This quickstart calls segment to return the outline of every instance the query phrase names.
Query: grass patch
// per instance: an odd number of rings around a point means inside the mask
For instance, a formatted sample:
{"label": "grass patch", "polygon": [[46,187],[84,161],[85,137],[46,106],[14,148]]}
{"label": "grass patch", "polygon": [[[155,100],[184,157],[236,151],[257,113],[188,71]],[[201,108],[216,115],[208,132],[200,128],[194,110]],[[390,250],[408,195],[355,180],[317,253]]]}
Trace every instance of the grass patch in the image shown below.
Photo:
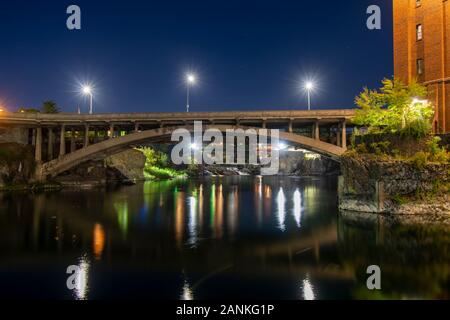
{"label": "grass patch", "polygon": [[146,179],[155,180],[164,180],[176,178],[185,176],[185,173],[181,171],[176,170],[169,168],[162,168],[154,166],[146,166],[144,169],[144,176]]}

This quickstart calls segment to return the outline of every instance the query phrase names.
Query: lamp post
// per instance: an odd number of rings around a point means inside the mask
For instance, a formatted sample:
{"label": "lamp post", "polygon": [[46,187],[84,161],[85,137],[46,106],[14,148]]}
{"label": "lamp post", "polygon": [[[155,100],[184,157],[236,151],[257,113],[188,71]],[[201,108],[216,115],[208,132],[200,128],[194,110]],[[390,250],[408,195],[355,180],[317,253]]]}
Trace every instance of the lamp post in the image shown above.
{"label": "lamp post", "polygon": [[308,105],[308,110],[311,110],[311,91],[314,90],[314,83],[310,81],[307,81],[304,86],[304,90],[305,89],[307,93]]}
{"label": "lamp post", "polygon": [[92,88],[89,86],[84,86],[83,88],[83,92],[84,94],[89,96],[90,99],[89,114],[93,114],[93,95]]}
{"label": "lamp post", "polygon": [[187,114],[189,112],[190,104],[190,87],[196,83],[196,76],[193,74],[187,74],[186,78],[187,94],[187,99],[186,110]]}

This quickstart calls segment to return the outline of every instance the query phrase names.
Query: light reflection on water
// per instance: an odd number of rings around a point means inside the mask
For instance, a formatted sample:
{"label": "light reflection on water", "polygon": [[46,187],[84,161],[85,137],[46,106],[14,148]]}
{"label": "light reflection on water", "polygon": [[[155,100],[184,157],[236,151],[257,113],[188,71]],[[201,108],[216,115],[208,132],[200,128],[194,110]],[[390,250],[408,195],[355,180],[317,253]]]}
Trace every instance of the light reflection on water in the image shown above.
{"label": "light reflection on water", "polygon": [[[79,265],[85,277],[80,279],[74,297],[80,299],[142,297],[179,299],[250,298],[303,299],[358,298],[447,297],[450,268],[448,231],[423,232],[377,224],[362,225],[357,221],[339,218],[337,209],[336,178],[311,179],[244,177],[217,177],[193,180],[150,182],[116,188],[61,192],[36,195],[2,195],[0,205],[0,280],[4,289],[0,289],[0,296],[10,297],[17,285],[16,276],[37,283],[35,291],[27,287],[28,296],[70,298],[65,287],[65,271],[68,265]],[[365,288],[365,268],[376,263],[384,270],[382,295],[374,295]],[[413,273],[418,269],[426,280],[418,281]],[[9,271],[12,267],[16,271],[13,276]],[[401,275],[404,282],[395,281]]]}

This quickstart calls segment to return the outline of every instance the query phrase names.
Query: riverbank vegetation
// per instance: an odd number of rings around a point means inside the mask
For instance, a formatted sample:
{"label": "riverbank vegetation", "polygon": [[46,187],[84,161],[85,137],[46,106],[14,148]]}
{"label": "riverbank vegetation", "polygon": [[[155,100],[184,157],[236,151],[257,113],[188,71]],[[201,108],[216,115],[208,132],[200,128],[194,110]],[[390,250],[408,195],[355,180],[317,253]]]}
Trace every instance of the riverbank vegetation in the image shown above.
{"label": "riverbank vegetation", "polygon": [[442,139],[432,134],[432,123],[434,116],[434,107],[426,98],[428,93],[425,87],[415,82],[407,85],[397,79],[384,79],[379,90],[366,89],[354,100],[358,108],[354,122],[363,129],[356,129],[352,137],[349,155],[365,155],[375,157],[381,160],[398,160],[409,161],[414,164],[420,169],[428,163],[450,164],[450,155],[446,147],[440,145]]}
{"label": "riverbank vegetation", "polygon": [[[354,101],[358,107],[355,123],[360,126],[352,135],[350,148],[344,156],[344,163],[348,162],[349,166],[359,164],[359,168],[365,168],[366,172],[365,178],[383,182],[389,190],[387,196],[397,205],[402,206],[416,201],[424,203],[440,202],[436,200],[447,201],[450,191],[450,154],[447,146],[439,137],[434,135],[432,131],[432,124],[434,117],[434,106],[426,99],[427,95],[426,88],[414,82],[407,86],[398,79],[383,79],[381,88],[377,90],[370,90],[366,88]],[[356,177],[346,176],[346,181],[354,181]],[[353,172],[349,167],[344,172]]]}
{"label": "riverbank vegetation", "polygon": [[146,158],[144,169],[144,175],[145,179],[150,180],[164,180],[182,177],[186,176],[186,173],[184,171],[173,169],[175,168],[170,167],[168,156],[165,152],[160,151],[150,147],[135,148],[142,152]]}

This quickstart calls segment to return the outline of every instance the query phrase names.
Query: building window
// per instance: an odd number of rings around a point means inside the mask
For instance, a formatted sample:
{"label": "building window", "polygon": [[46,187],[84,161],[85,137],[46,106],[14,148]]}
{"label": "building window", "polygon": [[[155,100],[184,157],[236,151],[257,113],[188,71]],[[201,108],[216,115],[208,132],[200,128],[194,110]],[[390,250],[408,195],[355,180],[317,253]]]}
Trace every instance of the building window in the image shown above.
{"label": "building window", "polygon": [[418,59],[417,62],[417,74],[419,75],[423,75],[424,71],[424,60],[422,59]]}
{"label": "building window", "polygon": [[419,41],[423,39],[423,29],[422,24],[420,24],[416,26],[416,37],[417,41]]}

